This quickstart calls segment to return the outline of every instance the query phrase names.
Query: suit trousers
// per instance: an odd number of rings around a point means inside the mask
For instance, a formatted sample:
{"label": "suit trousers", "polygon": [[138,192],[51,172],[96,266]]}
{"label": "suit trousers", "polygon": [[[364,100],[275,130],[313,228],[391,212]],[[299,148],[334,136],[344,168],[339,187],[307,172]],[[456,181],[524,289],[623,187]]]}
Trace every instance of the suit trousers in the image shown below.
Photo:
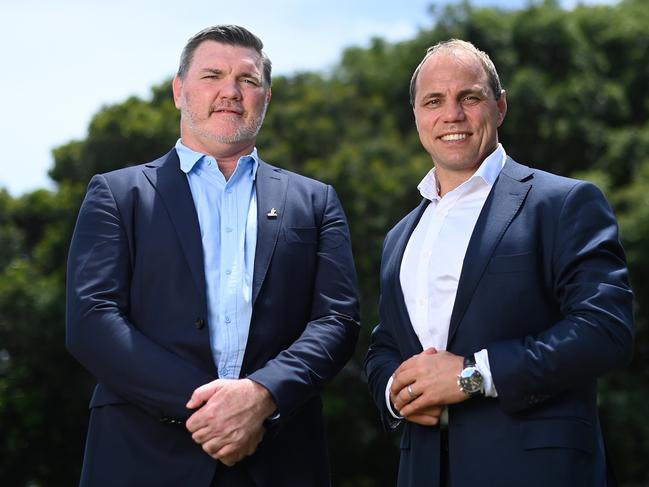
{"label": "suit trousers", "polygon": [[236,465],[232,467],[228,467],[220,463],[218,464],[215,474],[210,487],[256,487],[255,483],[251,478],[246,469],[240,465]]}
{"label": "suit trousers", "polygon": [[448,428],[441,428],[440,431],[441,438],[440,455],[440,487],[451,487],[450,468],[449,452],[448,437]]}

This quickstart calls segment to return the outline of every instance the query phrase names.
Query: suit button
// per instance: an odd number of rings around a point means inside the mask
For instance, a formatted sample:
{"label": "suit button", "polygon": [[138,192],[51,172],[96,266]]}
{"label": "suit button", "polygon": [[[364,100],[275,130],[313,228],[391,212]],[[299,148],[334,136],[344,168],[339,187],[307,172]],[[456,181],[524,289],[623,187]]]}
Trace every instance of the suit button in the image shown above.
{"label": "suit button", "polygon": [[195,325],[198,330],[203,329],[205,325],[205,320],[201,318],[197,318],[195,322]]}

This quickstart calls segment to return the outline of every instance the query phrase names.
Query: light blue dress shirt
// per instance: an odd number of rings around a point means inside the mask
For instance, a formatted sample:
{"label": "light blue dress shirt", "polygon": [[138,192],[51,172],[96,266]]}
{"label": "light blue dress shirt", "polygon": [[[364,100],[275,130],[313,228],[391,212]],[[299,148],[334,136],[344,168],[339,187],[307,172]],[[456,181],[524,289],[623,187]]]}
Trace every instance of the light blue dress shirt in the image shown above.
{"label": "light blue dress shirt", "polygon": [[257,232],[257,214],[256,195],[254,183],[259,162],[256,149],[249,155],[240,158],[233,174],[227,181],[218,167],[217,161],[211,156],[196,152],[184,146],[179,139],[175,147],[179,157],[181,170],[186,173],[199,221],[204,258],[208,311],[208,321],[211,349],[220,378],[234,379],[239,378],[248,336],[252,310],[252,282]]}

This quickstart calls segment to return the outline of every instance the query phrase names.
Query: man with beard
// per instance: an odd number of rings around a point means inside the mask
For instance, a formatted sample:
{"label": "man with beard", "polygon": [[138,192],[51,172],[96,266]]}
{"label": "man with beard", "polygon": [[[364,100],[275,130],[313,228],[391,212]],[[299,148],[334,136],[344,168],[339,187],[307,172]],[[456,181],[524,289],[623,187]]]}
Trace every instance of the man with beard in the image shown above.
{"label": "man with beard", "polygon": [[320,391],[350,358],[356,342],[359,326],[356,280],[347,223],[336,193],[330,186],[269,165],[259,158],[255,144],[271,95],[271,64],[259,39],[241,26],[220,25],[198,32],[185,46],[173,85],[174,101],[181,114],[180,138],[171,152],[152,162],[95,176],[91,181],[77,221],[68,261],[67,346],[71,352],[99,381],[91,401],[91,414],[81,482],[83,486],[223,486],[330,485]]}

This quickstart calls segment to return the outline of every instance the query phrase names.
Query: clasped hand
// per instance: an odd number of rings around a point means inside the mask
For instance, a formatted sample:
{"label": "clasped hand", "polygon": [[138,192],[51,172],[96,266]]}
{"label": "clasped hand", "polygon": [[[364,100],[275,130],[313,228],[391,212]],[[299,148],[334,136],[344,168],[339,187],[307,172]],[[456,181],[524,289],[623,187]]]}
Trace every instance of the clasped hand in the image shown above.
{"label": "clasped hand", "polygon": [[186,405],[187,408],[196,410],[185,423],[195,442],[201,445],[206,453],[228,466],[232,466],[244,458],[254,453],[263,437],[264,433],[263,421],[275,411],[276,406],[267,389],[259,384],[249,379],[232,380],[228,379],[218,379],[196,389]]}
{"label": "clasped hand", "polygon": [[457,383],[457,378],[463,367],[463,358],[446,351],[438,351],[434,348],[429,348],[403,362],[393,375],[393,380],[390,390],[390,399],[395,407],[406,420],[423,425],[433,426],[438,425],[444,406],[460,402],[468,398],[460,389]]}

